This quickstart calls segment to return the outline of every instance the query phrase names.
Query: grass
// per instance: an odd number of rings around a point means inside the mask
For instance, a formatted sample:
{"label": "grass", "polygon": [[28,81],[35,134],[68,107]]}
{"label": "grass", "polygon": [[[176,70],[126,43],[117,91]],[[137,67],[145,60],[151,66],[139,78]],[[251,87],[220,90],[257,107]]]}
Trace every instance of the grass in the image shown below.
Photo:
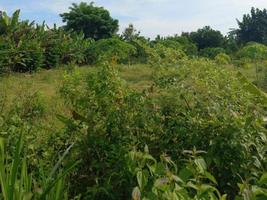
{"label": "grass", "polygon": [[[66,70],[66,68],[58,68],[60,69],[46,70],[41,70],[35,73],[31,74],[27,73],[23,74],[19,73],[15,73],[11,75],[2,77],[0,79],[0,90],[6,94],[8,98],[12,99],[20,93],[25,89],[28,88],[28,90],[41,92],[46,98],[47,100],[52,101],[58,95],[57,92],[63,80],[64,73]],[[129,84],[129,86],[136,89],[141,90],[149,86],[151,82],[151,69],[144,65],[135,65],[133,66],[119,66],[119,72],[122,78],[126,80]],[[86,66],[78,68],[81,74],[86,74],[96,70],[96,67],[89,67]]]}
{"label": "grass", "polygon": [[[55,101],[59,99],[58,90],[63,80],[66,68],[57,68],[59,69],[45,70],[41,70],[35,73],[31,74],[27,73],[23,74],[19,73],[15,73],[8,76],[0,77],[0,93],[7,95],[7,102],[11,102],[15,97],[22,93],[26,90],[33,92],[40,92],[45,98],[48,104],[48,105],[52,105]],[[129,87],[140,91],[150,86],[152,82],[152,69],[145,65],[134,65],[130,66],[126,65],[119,65],[118,70],[120,75],[129,85]],[[256,74],[255,68],[251,65],[243,68],[238,68],[252,83],[257,79]],[[78,69],[81,74],[87,74],[96,70],[96,67],[91,67],[85,66]],[[264,79],[264,74],[260,73],[259,79]],[[265,88],[267,89],[267,85]]]}
{"label": "grass", "polygon": [[[0,80],[0,94],[6,96],[6,102],[11,102],[15,100],[19,95],[23,96],[25,91],[32,93],[38,92],[42,94],[48,106],[49,105],[54,105],[48,107],[48,111],[52,116],[56,109],[57,110],[63,111],[67,115],[68,111],[64,106],[63,99],[59,96],[58,91],[64,78],[64,74],[67,69],[63,67],[58,69],[46,70],[41,70],[35,73],[29,74],[31,73],[20,74],[22,73],[14,73],[10,75],[1,77]],[[145,65],[134,65],[130,66],[126,65],[119,65],[118,67],[119,75],[128,83],[130,88],[135,89],[141,91],[151,86],[152,80],[152,72],[151,68]],[[249,66],[241,68],[234,68],[241,71],[250,81],[255,83],[257,79],[256,73],[254,65],[250,64]],[[96,70],[96,67],[86,66],[78,68],[78,69],[81,74],[87,74]],[[265,73],[260,73],[264,71],[261,66],[258,78],[262,80],[266,79],[267,77],[264,77]],[[264,81],[258,86],[267,92],[267,86]]]}

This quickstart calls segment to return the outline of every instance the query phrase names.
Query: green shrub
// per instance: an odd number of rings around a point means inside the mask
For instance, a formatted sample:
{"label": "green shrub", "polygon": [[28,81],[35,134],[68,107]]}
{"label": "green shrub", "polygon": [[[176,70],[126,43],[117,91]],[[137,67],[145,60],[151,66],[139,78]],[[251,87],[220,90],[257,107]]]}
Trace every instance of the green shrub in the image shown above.
{"label": "green shrub", "polygon": [[214,59],[215,59],[215,63],[216,62],[219,64],[230,64],[231,62],[231,57],[224,53],[218,53],[220,54],[216,55]]}
{"label": "green shrub", "polygon": [[240,59],[246,59],[248,61],[257,61],[267,59],[267,46],[263,45],[264,44],[253,43],[249,43],[237,52],[237,57]]}
{"label": "green shrub", "polygon": [[88,59],[90,63],[95,64],[95,63],[105,61],[113,63],[126,63],[130,61],[130,58],[136,51],[135,47],[117,38],[112,38],[108,39],[102,39],[97,41],[90,45],[89,49],[88,50]]}
{"label": "green shrub", "polygon": [[149,54],[148,63],[152,66],[156,67],[157,66],[164,66],[162,67],[168,66],[172,66],[177,65],[180,61],[182,59],[186,58],[186,56],[184,52],[180,49],[176,49],[168,48],[162,45],[158,44],[148,50]]}
{"label": "green shrub", "polygon": [[[85,78],[69,75],[62,89],[62,93],[73,110],[73,118],[66,122],[72,125],[70,131],[83,136],[76,155],[83,160],[82,167],[75,173],[86,178],[80,179],[74,175],[73,194],[81,193],[91,199],[126,199],[133,181],[125,169],[126,161],[124,155],[134,146],[141,148],[147,144],[151,150],[151,155],[157,157],[164,151],[171,156],[174,162],[179,166],[184,158],[182,150],[197,148],[207,152],[204,156],[207,163],[207,169],[219,180],[218,187],[221,193],[227,193],[230,198],[238,194],[237,184],[242,176],[245,179],[252,176],[258,177],[266,168],[266,131],[263,126],[263,119],[265,100],[261,100],[261,93],[241,77],[226,69],[219,67],[213,62],[198,60],[189,61],[181,60],[178,67],[166,67],[156,71],[154,84],[147,90],[140,92],[130,90],[118,76],[114,68],[106,66],[99,69],[97,73]],[[82,189],[87,188],[87,196]],[[86,174],[92,174],[88,178]],[[117,167],[114,169],[115,162]]]}
{"label": "green shrub", "polygon": [[134,46],[136,50],[136,54],[135,52],[130,58],[132,63],[138,63],[147,64],[149,59],[149,49],[150,49],[148,41],[139,39],[135,39],[135,40],[130,41],[130,44]]}
{"label": "green shrub", "polygon": [[190,42],[188,38],[183,36],[179,36],[175,35],[176,36],[171,36],[166,38],[158,39],[157,39],[153,42],[156,44],[160,44],[166,47],[166,48],[170,48],[178,50],[182,50],[186,55],[190,57],[191,56],[197,56],[198,52],[198,48],[197,47],[194,43]]}
{"label": "green shrub", "polygon": [[175,163],[168,155],[164,154],[160,156],[160,161],[158,161],[149,154],[147,146],[144,152],[135,151],[129,152],[129,170],[136,176],[137,184],[132,193],[132,200],[159,199],[165,200],[180,199],[197,199],[210,200],[208,199],[221,200],[226,199],[226,195],[222,196],[216,188],[217,182],[215,178],[207,171],[207,165],[203,158],[199,155],[202,151],[185,151],[185,153],[189,153],[189,157],[185,161],[183,168],[179,169]]}
{"label": "green shrub", "polygon": [[218,48],[207,48],[200,50],[200,56],[206,57],[207,58],[214,59],[217,55],[221,53],[225,53],[225,50],[222,48],[216,47]]}

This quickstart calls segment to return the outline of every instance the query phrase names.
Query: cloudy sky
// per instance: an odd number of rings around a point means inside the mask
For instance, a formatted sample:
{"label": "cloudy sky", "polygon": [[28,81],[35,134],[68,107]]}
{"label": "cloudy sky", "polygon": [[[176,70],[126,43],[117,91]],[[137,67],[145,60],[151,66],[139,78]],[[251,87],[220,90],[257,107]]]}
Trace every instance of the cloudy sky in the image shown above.
{"label": "cloudy sky", "polygon": [[[103,6],[109,10],[112,16],[120,21],[120,29],[123,30],[129,23],[133,23],[137,29],[141,31],[142,35],[153,38],[158,34],[167,36],[184,31],[192,31],[209,24],[213,28],[222,31],[225,35],[229,30],[229,28],[236,28],[236,19],[241,19],[243,14],[249,12],[251,7],[263,8],[267,8],[267,0],[95,0],[96,5]],[[80,0],[0,0],[0,10],[4,10],[10,13],[19,8],[21,9],[21,18],[24,19],[36,20],[38,22],[46,21],[50,25],[57,23],[58,25],[62,25],[62,21],[58,14],[67,11],[72,2],[80,3]],[[83,1],[88,2],[92,2],[86,0]]]}

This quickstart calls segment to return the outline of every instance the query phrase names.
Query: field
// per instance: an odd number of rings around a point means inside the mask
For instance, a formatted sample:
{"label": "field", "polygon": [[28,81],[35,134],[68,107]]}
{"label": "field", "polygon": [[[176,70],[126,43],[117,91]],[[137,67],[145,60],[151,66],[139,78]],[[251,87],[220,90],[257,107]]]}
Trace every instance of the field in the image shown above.
{"label": "field", "polygon": [[38,24],[20,19],[20,10],[15,11],[10,17],[4,12],[0,12],[0,199],[7,200],[161,200],[266,200],[267,196],[267,56],[266,26],[267,10],[251,9],[251,15],[244,15],[244,19],[238,23],[239,28],[226,35],[207,26],[192,32],[185,32],[171,36],[158,36],[152,39],[142,36],[131,23],[121,34],[117,33],[119,27],[118,21],[112,18],[107,10],[92,3],[73,4],[68,12],[60,15],[65,23],[62,27],[49,28],[45,23]]}
{"label": "field", "polygon": [[[146,153],[131,151],[131,148],[112,150],[108,145],[120,145],[131,138],[121,136],[119,144],[111,137],[105,134],[99,138],[94,139],[97,143],[89,145],[97,145],[96,149],[88,154],[84,152],[89,144],[82,142],[81,138],[85,137],[85,131],[91,131],[87,128],[83,130],[80,126],[81,121],[86,126],[91,126],[99,135],[107,130],[111,122],[115,126],[113,132],[119,134],[122,130],[117,130],[116,126],[120,127],[118,120],[125,124],[121,128],[128,132],[128,126],[134,125],[133,130],[138,127],[143,133],[137,137],[140,143],[131,144],[137,148],[142,148],[146,143],[151,149],[151,154],[157,157],[164,151],[177,160],[183,158],[181,148],[185,147],[194,160],[192,164],[187,164],[183,170],[193,168],[206,171],[206,161],[202,160],[202,156],[207,157],[194,147],[198,145],[198,150],[208,149],[201,141],[211,138],[216,138],[213,132],[216,126],[223,126],[214,132],[224,134],[229,130],[234,129],[239,132],[248,131],[249,135],[261,126],[262,120],[260,116],[262,103],[253,98],[260,93],[253,91],[248,93],[243,90],[242,81],[237,82],[233,77],[237,75],[239,70],[252,82],[257,81],[253,67],[247,68],[237,68],[230,65],[217,66],[222,69],[222,76],[212,69],[215,65],[205,61],[197,61],[193,63],[186,61],[186,68],[173,72],[172,68],[166,69],[154,68],[148,65],[116,65],[106,71],[104,66],[88,66],[76,67],[71,65],[50,70],[42,70],[32,73],[14,73],[1,77],[0,88],[2,99],[2,130],[10,132],[13,125],[16,131],[25,126],[25,143],[28,154],[27,159],[32,170],[39,173],[40,169],[35,168],[41,165],[45,171],[57,164],[55,162],[60,154],[65,154],[64,151],[73,145],[78,145],[68,159],[75,161],[78,157],[85,162],[92,157],[102,163],[115,161],[104,161],[107,152],[122,153],[119,157],[126,155],[128,150],[133,156],[132,165],[138,168],[139,162],[146,162],[149,167],[149,161],[145,159]],[[161,126],[157,118],[170,107],[169,120],[175,119],[178,124],[174,126],[184,133],[184,139],[173,146],[167,147],[165,142],[170,136],[174,141],[181,137],[172,131],[172,125]],[[89,177],[84,180],[78,177],[92,172],[78,168],[71,178],[75,185],[70,193],[75,192],[84,193],[86,188],[82,187],[84,181],[93,181]],[[87,198],[111,198],[110,193],[106,194],[98,190],[97,184],[94,188],[95,192],[89,193]],[[206,139],[196,136],[194,144],[189,144],[194,141],[185,133],[192,132],[203,135],[203,131],[213,131],[206,135]],[[93,112],[101,118],[94,119],[98,123],[92,126],[87,120],[87,112]],[[163,79],[170,80],[174,77],[184,77],[180,86],[172,86],[174,79],[169,83]],[[246,104],[247,100],[255,102],[254,112],[259,112],[251,115]],[[115,177],[114,183],[123,191],[131,189],[131,187],[123,187],[119,177]],[[228,153],[222,160],[229,159],[229,162],[234,162],[230,159],[242,159],[236,155],[243,151],[231,149],[230,152],[237,151],[233,154],[237,158],[230,158]],[[251,117],[256,119],[255,123],[250,120],[251,128],[242,126],[238,121],[246,121]],[[152,101],[158,108],[150,113],[145,113]],[[218,183],[213,176],[205,172],[212,185]],[[174,116],[180,113],[188,113],[180,121]],[[204,73],[193,68],[195,64],[200,65],[204,68]],[[228,104],[236,107],[231,108],[230,112],[221,110]],[[177,149],[180,155],[176,158],[177,154],[172,152],[177,144],[182,146]],[[112,171],[116,170],[107,166],[102,166],[105,168],[96,170]],[[129,114],[140,109],[139,114],[133,118]],[[241,136],[240,141],[251,142],[254,138],[249,137],[248,141]],[[127,98],[131,98],[134,103],[130,109]],[[240,109],[249,113],[243,114],[234,114]],[[118,116],[109,119],[108,115],[117,112]],[[126,98],[123,103],[116,104],[117,99]],[[100,92],[99,97],[91,94],[94,90]],[[223,186],[226,191],[232,191],[235,179],[231,188]],[[196,171],[195,177],[203,177],[202,173]],[[149,127],[142,127],[142,122],[150,123]],[[240,105],[231,105],[234,101],[241,101]],[[98,102],[96,109],[90,106],[94,102]],[[163,164],[170,161],[162,159],[158,165]],[[223,118],[217,121],[218,110]],[[236,125],[231,125],[232,118],[236,118]],[[106,145],[101,144],[103,139],[108,140]],[[225,171],[225,164],[220,164],[221,169]],[[146,173],[147,169],[141,167],[141,172]],[[216,175],[216,180],[226,176]],[[186,77],[184,73],[191,74],[192,78]],[[172,135],[165,138],[165,131]],[[68,162],[64,162],[64,168],[68,168]],[[228,146],[221,149],[225,151],[232,146]],[[105,109],[108,104],[109,109],[100,111],[97,109]],[[221,101],[222,96],[230,99]],[[99,158],[95,157],[98,153],[103,155]],[[198,108],[204,101],[209,102],[203,104],[200,109]],[[123,163],[117,165],[119,171]],[[213,151],[213,157],[219,156]],[[240,169],[232,168],[231,170],[241,171]],[[184,124],[183,119],[190,120]],[[190,129],[186,126],[197,126]],[[237,140],[231,136],[229,140]],[[106,181],[106,177],[102,177],[102,181]],[[56,198],[49,194],[48,198]],[[208,116],[200,115],[207,112]],[[150,182],[156,181],[149,177]],[[88,81],[88,87],[83,86]],[[264,151],[259,153],[264,157]],[[159,172],[153,172],[157,177]],[[98,168],[102,165],[95,163]],[[112,90],[116,94],[109,94]],[[214,106],[219,103],[219,107],[212,107]],[[120,198],[126,196],[122,193]],[[219,86],[221,91],[216,91]],[[214,144],[218,149],[222,148]],[[116,162],[124,162],[122,159]],[[263,91],[265,86],[261,85]],[[142,100],[146,102],[143,106]],[[189,130],[184,131],[182,127]],[[158,136],[162,137],[160,142]],[[13,143],[11,139],[9,146]],[[264,149],[266,145],[260,146]],[[42,178],[40,174],[36,177]],[[209,101],[206,95],[210,96]],[[229,180],[234,176],[230,175]],[[19,121],[15,121],[18,116]],[[241,98],[240,94],[245,95]],[[153,137],[158,138],[154,141]],[[149,134],[149,140],[146,135]]]}

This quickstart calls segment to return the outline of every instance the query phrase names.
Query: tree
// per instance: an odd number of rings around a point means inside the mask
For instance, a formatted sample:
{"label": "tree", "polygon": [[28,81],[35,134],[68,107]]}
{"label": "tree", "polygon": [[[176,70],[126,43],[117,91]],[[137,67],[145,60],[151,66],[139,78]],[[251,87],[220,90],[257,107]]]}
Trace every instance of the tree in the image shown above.
{"label": "tree", "polygon": [[260,43],[265,44],[267,44],[267,10],[265,9],[262,10],[253,8],[251,10],[251,14],[245,14],[243,17],[242,21],[237,20],[239,28],[239,29],[236,30],[237,37],[239,42],[244,44],[251,41]]}
{"label": "tree", "polygon": [[63,22],[66,22],[65,29],[77,32],[83,32],[85,36],[85,37],[90,38],[89,37],[94,39],[97,40],[110,37],[118,31],[118,20],[112,18],[110,15],[109,11],[108,11],[102,7],[93,6],[95,5],[92,1],[90,4],[88,4],[84,2],[79,3],[81,4],[77,4],[73,3],[71,8],[70,6],[70,11],[67,13],[60,14],[63,20]]}
{"label": "tree", "polygon": [[195,32],[187,33],[183,33],[182,36],[186,36],[187,37],[193,42],[197,45],[199,50],[206,48],[213,47],[222,47],[223,44],[225,39],[223,35],[222,35],[220,31],[213,30],[210,26],[205,26],[204,28],[200,29],[199,29]]}
{"label": "tree", "polygon": [[140,31],[138,31],[134,28],[133,24],[128,24],[130,25],[126,28],[125,29],[123,33],[122,34],[122,39],[124,39],[126,41],[132,41],[134,39],[138,39],[140,35]]}

